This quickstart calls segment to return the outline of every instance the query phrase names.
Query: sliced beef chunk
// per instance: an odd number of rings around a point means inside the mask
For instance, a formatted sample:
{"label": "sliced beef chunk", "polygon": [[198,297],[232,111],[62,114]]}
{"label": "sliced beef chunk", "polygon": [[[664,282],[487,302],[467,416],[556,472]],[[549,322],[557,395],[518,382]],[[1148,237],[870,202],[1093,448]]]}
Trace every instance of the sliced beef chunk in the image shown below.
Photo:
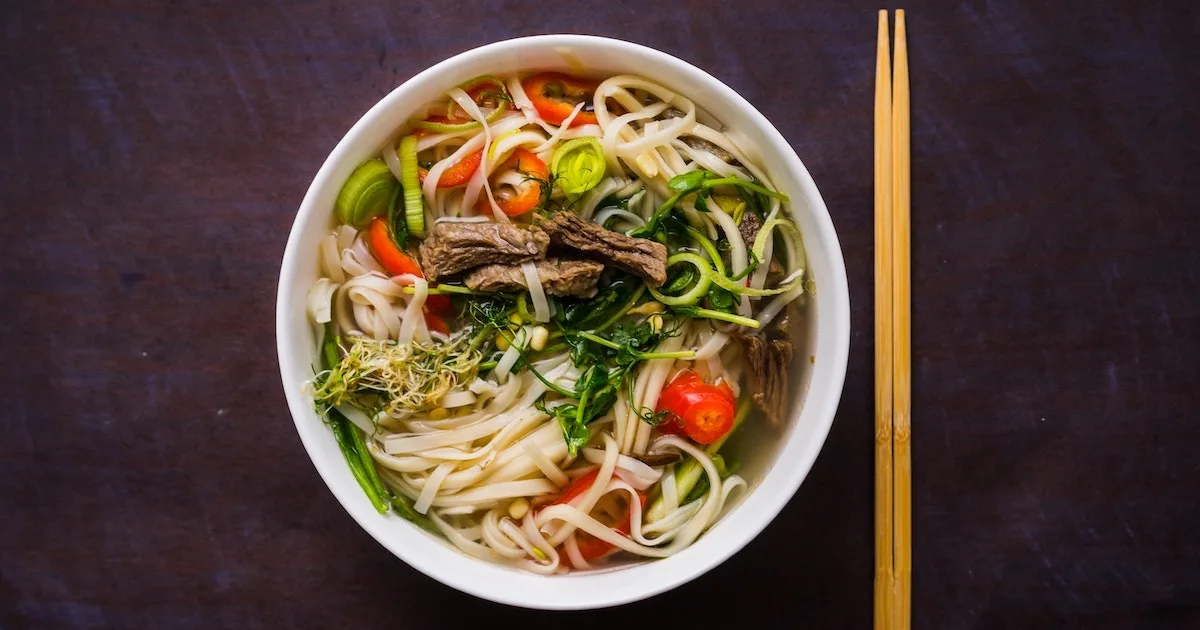
{"label": "sliced beef chunk", "polygon": [[[545,292],[549,295],[579,297],[591,297],[595,295],[597,282],[604,267],[598,262],[548,258],[535,263],[538,275]],[[475,269],[464,276],[464,283],[469,289],[485,292],[502,292],[528,289],[526,279],[521,265],[510,265],[490,264]]]}
{"label": "sliced beef chunk", "polygon": [[647,239],[629,237],[580,218],[571,211],[562,211],[541,226],[548,234],[553,248],[581,253],[586,257],[623,270],[643,278],[650,286],[659,287],[665,282],[667,250],[663,244]]}
{"label": "sliced beef chunk", "polygon": [[751,249],[754,245],[755,240],[762,226],[762,222],[756,213],[747,209],[742,214],[742,219],[738,229],[747,249]]}
{"label": "sliced beef chunk", "polygon": [[719,159],[727,164],[736,166],[740,166],[740,162],[731,154],[719,146],[702,138],[695,136],[683,136],[679,139],[686,145],[694,149],[706,151],[713,154]]}
{"label": "sliced beef chunk", "polygon": [[[739,224],[738,228],[747,249],[752,249],[758,234],[763,224],[761,220],[756,213],[748,210],[743,213],[741,224]],[[783,273],[784,268],[778,261],[778,257],[772,256],[768,266],[769,279],[777,279],[779,275]]]}
{"label": "sliced beef chunk", "polygon": [[749,367],[748,385],[752,398],[772,425],[779,426],[784,422],[787,400],[788,370],[794,351],[789,332],[793,308],[789,305],[761,335],[745,335],[740,337],[747,356]]}
{"label": "sliced beef chunk", "polygon": [[655,452],[633,457],[638,459],[649,466],[654,467],[663,466],[675,463],[681,460],[680,454],[676,452]]}
{"label": "sliced beef chunk", "polygon": [[[711,153],[724,162],[731,165],[737,166],[741,166],[740,162],[731,154],[717,145],[697,136],[685,135],[678,138],[685,144],[694,149],[703,150]],[[661,119],[668,119],[681,118],[685,116],[685,112],[673,107],[665,110],[661,115]]]}
{"label": "sliced beef chunk", "polygon": [[472,223],[444,223],[435,223],[429,235],[420,246],[421,265],[427,279],[434,282],[445,276],[451,276],[482,265],[493,264],[517,264],[527,261],[543,258],[549,243],[549,237],[539,229],[528,230],[509,223],[488,222]]}

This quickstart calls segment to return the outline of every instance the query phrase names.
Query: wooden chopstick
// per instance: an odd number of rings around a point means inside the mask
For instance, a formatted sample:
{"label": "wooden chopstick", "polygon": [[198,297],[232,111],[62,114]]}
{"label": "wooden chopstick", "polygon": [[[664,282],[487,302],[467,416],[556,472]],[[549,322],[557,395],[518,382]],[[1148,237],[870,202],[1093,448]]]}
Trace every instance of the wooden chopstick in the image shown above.
{"label": "wooden chopstick", "polygon": [[893,152],[891,148],[892,100],[888,11],[880,10],[879,17],[876,71],[874,169],[875,197],[875,345],[876,471],[876,531],[875,630],[891,630],[891,622],[893,571],[893,510],[892,379],[893,361],[891,313],[893,308],[892,283],[892,166]]}
{"label": "wooden chopstick", "polygon": [[910,115],[906,33],[904,10],[896,10],[894,77],[890,62],[887,11],[880,11],[876,74],[875,143],[876,417],[876,536],[875,629],[879,630],[909,630],[911,619],[911,395],[910,188]]}
{"label": "wooden chopstick", "polygon": [[893,562],[896,599],[893,605],[893,630],[909,630],[911,618],[911,355],[910,190],[910,107],[905,12],[898,9],[895,14],[895,29],[892,122],[893,185],[892,189],[893,325],[893,523],[894,527]]}

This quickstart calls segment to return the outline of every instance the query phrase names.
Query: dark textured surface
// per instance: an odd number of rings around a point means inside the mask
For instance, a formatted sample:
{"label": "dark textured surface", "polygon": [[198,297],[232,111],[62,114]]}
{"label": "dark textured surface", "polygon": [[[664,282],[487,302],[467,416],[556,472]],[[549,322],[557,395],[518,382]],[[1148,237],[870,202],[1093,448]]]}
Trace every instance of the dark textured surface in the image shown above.
{"label": "dark textured surface", "polygon": [[[1,303],[11,308],[0,378],[7,396],[0,422],[0,628],[426,627],[551,624],[604,628],[655,618],[682,629],[761,612],[777,627],[865,628],[872,615],[871,109],[876,5],[862,2],[690,2],[662,11],[645,2],[392,4],[366,1],[281,3],[5,2],[0,11],[0,73],[8,92],[0,102]],[[318,165],[358,116],[395,85],[436,60],[496,38],[555,31],[611,35],[651,44],[709,70],[757,104],[795,146],[825,195],[844,247],[853,295],[853,353],[839,416],[811,476],[779,518],[738,556],[678,591],[621,609],[576,615],[532,613],[482,602],[437,584],[386,553],[343,512],[314,472],[295,434],[278,382],[272,325],[276,273],[293,213]],[[1200,628],[1200,426],[1197,384],[1200,260],[1193,243],[1197,229],[1198,13],[1186,3],[911,2],[909,5],[913,102],[914,616],[917,628]]]}

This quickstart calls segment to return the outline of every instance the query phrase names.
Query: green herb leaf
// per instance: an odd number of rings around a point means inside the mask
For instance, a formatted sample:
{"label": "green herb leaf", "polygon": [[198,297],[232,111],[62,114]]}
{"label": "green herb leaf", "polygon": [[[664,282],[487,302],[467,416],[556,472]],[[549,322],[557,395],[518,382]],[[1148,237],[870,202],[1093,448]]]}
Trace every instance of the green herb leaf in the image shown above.
{"label": "green herb leaf", "polygon": [[[557,419],[563,431],[564,438],[568,447],[568,452],[571,457],[577,456],[580,449],[585,446],[590,439],[590,433],[586,426],[575,421],[574,416],[558,415]],[[574,408],[574,405],[567,405],[563,406]]]}
{"label": "green herb leaf", "polygon": [[669,278],[661,290],[664,294],[676,296],[681,294],[694,284],[697,279],[698,273],[697,269],[691,265],[676,265],[677,271]]}
{"label": "green herb leaf", "polygon": [[714,177],[712,173],[702,170],[696,170],[680,174],[674,177],[669,181],[668,186],[671,190],[678,192],[693,192],[699,189],[705,180]]}
{"label": "green herb leaf", "polygon": [[613,331],[610,339],[615,343],[630,346],[636,350],[641,350],[655,335],[652,327],[647,321],[640,324],[630,323],[624,323],[617,326]]}
{"label": "green herb leaf", "polygon": [[581,367],[593,360],[593,352],[589,345],[588,340],[580,336],[571,333],[567,333],[563,336],[565,341],[571,349],[570,354],[573,364],[577,367]]}
{"label": "green herb leaf", "polygon": [[710,289],[708,296],[710,306],[714,309],[723,311],[732,312],[735,305],[735,299],[733,293],[727,290],[714,284]]}
{"label": "green herb leaf", "polygon": [[626,304],[634,293],[644,289],[642,281],[627,274],[617,275],[608,285],[601,288],[597,296],[590,300],[577,300],[563,299],[559,301],[556,318],[563,330],[586,330],[595,329],[615,315],[621,310],[627,308]]}
{"label": "green herb leaf", "polygon": [[609,374],[608,368],[602,363],[594,363],[580,376],[576,383],[576,392],[580,397],[589,392],[596,392],[607,385]]}

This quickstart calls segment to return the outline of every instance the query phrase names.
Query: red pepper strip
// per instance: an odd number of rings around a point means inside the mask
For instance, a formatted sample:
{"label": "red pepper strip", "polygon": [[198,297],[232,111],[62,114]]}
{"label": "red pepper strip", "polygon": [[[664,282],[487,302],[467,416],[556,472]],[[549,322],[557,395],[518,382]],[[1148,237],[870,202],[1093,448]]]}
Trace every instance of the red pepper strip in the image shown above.
{"label": "red pepper strip", "polygon": [[[570,76],[562,73],[546,72],[527,77],[522,83],[524,91],[541,117],[548,123],[557,125],[562,123],[573,111],[579,102],[591,102],[599,82]],[[582,110],[572,120],[570,127],[576,127],[589,124],[596,124],[597,120],[594,112]]]}
{"label": "red pepper strip", "polygon": [[[513,170],[524,175],[526,179],[511,192],[493,187],[493,195],[499,208],[508,216],[518,216],[536,208],[541,204],[545,192],[544,185],[549,179],[549,171],[547,165],[533,153],[523,148],[517,148],[513,153],[494,173],[498,175]],[[481,195],[476,205],[477,213],[488,215],[491,211],[486,195]]]}
{"label": "red pepper strip", "polygon": [[409,256],[398,248],[390,235],[387,223],[381,217],[376,217],[371,223],[368,230],[368,243],[372,252],[381,265],[392,275],[399,275],[410,274],[419,277],[423,277],[420,266]]}
{"label": "red pepper strip", "polygon": [[[612,544],[579,530],[576,534],[576,541],[581,555],[585,561],[594,561],[617,549]],[[578,478],[568,485],[557,499],[550,503],[551,505],[568,503],[591,488],[599,474],[599,467]],[[631,528],[631,509],[627,507],[622,517],[610,528],[622,535],[629,535]],[[647,497],[643,492],[638,492],[639,499],[644,509]]]}
{"label": "red pepper strip", "polygon": [[736,407],[732,390],[727,384],[713,385],[703,382],[697,373],[687,369],[670,382],[660,396],[656,411],[667,412],[667,419],[657,427],[660,431],[670,434],[684,434],[700,444],[709,444],[724,436],[732,427]]}
{"label": "red pepper strip", "polygon": [[[386,221],[376,216],[368,227],[368,244],[376,259],[391,275],[412,275],[424,278],[422,270],[415,260],[397,247],[391,236]],[[444,317],[453,315],[454,311],[450,297],[446,295],[429,295],[426,300],[424,311],[426,323],[430,330],[446,334],[450,332]]]}
{"label": "red pepper strip", "polygon": [[427,297],[425,304],[426,310],[433,314],[441,316],[450,316],[454,314],[453,304],[449,295],[437,294],[432,294]]}
{"label": "red pepper strip", "polygon": [[[447,323],[443,318],[427,309],[424,314],[427,327],[432,332],[436,332],[447,335],[449,334],[449,327]],[[445,297],[443,296],[428,296],[431,297]]]}
{"label": "red pepper strip", "polygon": [[[449,188],[466,184],[478,168],[482,159],[482,150],[468,155],[444,170],[437,184],[437,188]],[[423,183],[428,172],[426,168],[418,168],[419,182]]]}
{"label": "red pepper strip", "polygon": [[[464,90],[474,103],[480,107],[493,107],[503,110],[513,110],[512,104],[507,95],[507,91],[503,84],[494,79],[485,77],[479,80]],[[461,108],[456,101],[450,99],[447,110],[451,120],[438,122],[461,122],[473,120],[468,113]],[[503,98],[497,98],[500,94]]]}

